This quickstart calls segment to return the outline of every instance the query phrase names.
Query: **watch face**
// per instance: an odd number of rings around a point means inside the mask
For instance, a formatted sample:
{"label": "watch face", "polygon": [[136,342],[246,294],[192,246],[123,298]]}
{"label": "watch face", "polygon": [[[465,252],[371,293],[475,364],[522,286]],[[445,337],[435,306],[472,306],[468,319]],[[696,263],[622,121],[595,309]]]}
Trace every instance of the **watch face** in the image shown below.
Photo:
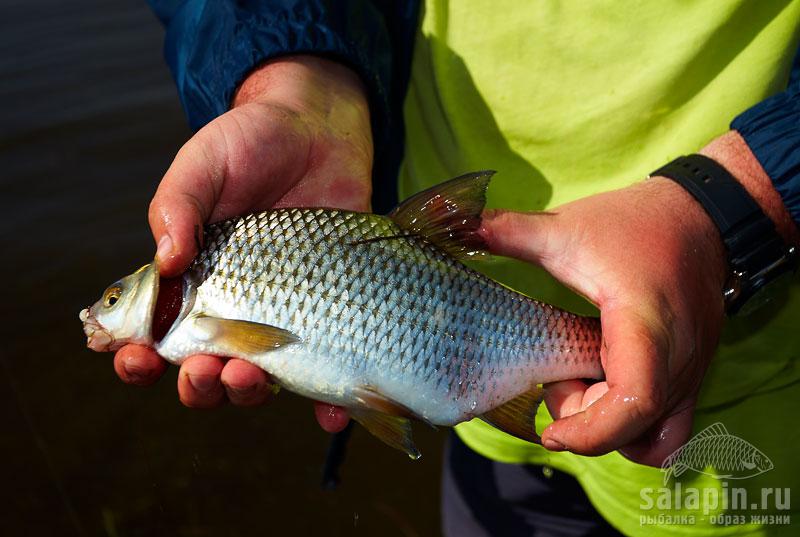
{"label": "watch face", "polygon": [[781,299],[785,297],[789,287],[794,278],[794,272],[787,271],[766,284],[763,284],[756,290],[752,294],[735,314],[738,316],[746,316],[769,305],[782,303]]}

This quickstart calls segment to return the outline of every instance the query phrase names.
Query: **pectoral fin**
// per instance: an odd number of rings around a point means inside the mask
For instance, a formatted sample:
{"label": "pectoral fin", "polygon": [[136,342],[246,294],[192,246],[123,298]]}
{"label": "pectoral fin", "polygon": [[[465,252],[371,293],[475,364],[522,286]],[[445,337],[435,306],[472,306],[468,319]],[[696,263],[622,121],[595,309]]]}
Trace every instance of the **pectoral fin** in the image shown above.
{"label": "pectoral fin", "polygon": [[238,357],[249,357],[280,348],[281,347],[299,341],[299,338],[290,332],[274,326],[247,321],[218,318],[199,314],[194,320],[196,337],[211,343],[216,352],[227,356]]}
{"label": "pectoral fin", "polygon": [[[672,470],[673,474],[676,478],[682,475],[689,467],[686,465],[682,463],[678,462],[672,466]],[[723,477],[725,476],[721,476],[719,477]]]}
{"label": "pectoral fin", "polygon": [[384,414],[380,412],[366,409],[350,409],[351,416],[372,434],[390,446],[405,452],[413,460],[419,459],[421,454],[414,444],[412,437],[411,422],[406,418]]}
{"label": "pectoral fin", "polygon": [[672,477],[673,471],[673,467],[671,466],[665,467],[667,468],[662,467],[662,471],[664,472],[663,481],[664,486],[668,485],[669,481]]}
{"label": "pectoral fin", "polygon": [[480,419],[505,432],[520,439],[535,443],[541,443],[541,439],[535,431],[535,417],[539,406],[543,398],[544,390],[538,387],[521,395],[481,415]]}

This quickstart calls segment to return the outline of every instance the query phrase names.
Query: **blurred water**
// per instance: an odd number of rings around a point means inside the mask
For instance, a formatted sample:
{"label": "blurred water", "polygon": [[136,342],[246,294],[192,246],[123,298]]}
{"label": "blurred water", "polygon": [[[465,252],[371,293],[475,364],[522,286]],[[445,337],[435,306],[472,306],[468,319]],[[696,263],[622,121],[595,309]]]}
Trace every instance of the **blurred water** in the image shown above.
{"label": "blurred water", "polygon": [[142,2],[118,0],[40,1],[0,1],[0,224],[2,320],[0,328],[0,535],[219,536],[290,534],[432,535],[438,533],[438,478],[442,434],[417,427],[416,434],[424,459],[414,463],[357,428],[342,472],[343,486],[335,492],[323,492],[318,483],[328,437],[316,425],[308,402],[284,392],[270,408],[201,411],[184,409],[177,400],[174,369],[152,389],[133,388],[120,383],[112,372],[111,357],[87,351],[76,313],[95,299],[106,284],[150,259],[154,250],[146,221],[147,205],[159,178],[184,140],[190,136],[161,53],[162,29]]}

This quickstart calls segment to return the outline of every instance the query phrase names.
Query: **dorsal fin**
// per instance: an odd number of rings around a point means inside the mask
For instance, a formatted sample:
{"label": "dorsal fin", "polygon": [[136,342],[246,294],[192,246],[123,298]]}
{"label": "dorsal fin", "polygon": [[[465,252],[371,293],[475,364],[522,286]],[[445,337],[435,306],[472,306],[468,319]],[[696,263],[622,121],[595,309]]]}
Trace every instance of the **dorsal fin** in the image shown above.
{"label": "dorsal fin", "polygon": [[692,437],[690,441],[696,439],[708,437],[723,436],[728,436],[729,434],[726,428],[723,424],[719,422],[715,422],[697,433]]}
{"label": "dorsal fin", "polygon": [[486,191],[490,180],[495,172],[488,170],[466,174],[430,188],[407,199],[387,215],[405,232],[425,238],[454,257],[461,259],[473,258],[486,255],[486,244],[478,233],[481,223],[481,214],[486,202]]}

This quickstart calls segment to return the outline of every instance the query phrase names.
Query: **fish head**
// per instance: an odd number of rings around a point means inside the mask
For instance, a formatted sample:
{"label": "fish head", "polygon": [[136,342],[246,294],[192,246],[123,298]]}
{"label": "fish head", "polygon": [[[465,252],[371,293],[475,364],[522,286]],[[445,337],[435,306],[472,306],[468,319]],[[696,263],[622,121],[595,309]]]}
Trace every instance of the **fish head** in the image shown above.
{"label": "fish head", "polygon": [[752,467],[745,466],[749,469],[754,469],[758,470],[758,473],[764,473],[774,468],[773,464],[769,458],[764,453],[754,447],[749,462]]}
{"label": "fish head", "polygon": [[159,275],[156,261],[108,286],[99,301],[81,311],[79,316],[87,338],[87,347],[98,352],[114,351],[129,343],[152,345],[153,341],[152,332],[153,319],[159,288]]}

